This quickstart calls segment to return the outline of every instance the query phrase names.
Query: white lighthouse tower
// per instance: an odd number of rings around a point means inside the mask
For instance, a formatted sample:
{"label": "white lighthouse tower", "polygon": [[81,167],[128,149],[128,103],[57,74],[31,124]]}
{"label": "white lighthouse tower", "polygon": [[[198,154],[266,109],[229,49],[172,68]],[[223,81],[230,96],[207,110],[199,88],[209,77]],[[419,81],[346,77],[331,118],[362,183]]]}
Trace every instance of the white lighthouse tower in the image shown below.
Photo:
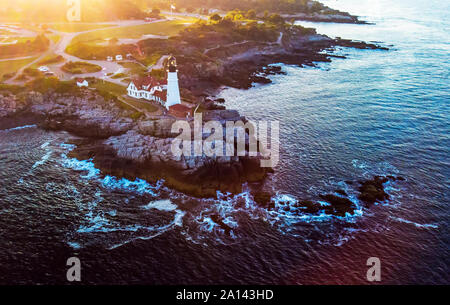
{"label": "white lighthouse tower", "polygon": [[167,100],[165,105],[168,110],[170,108],[169,107],[177,104],[181,104],[180,93],[177,74],[176,60],[175,57],[171,56],[168,59],[167,67],[168,65],[167,74]]}

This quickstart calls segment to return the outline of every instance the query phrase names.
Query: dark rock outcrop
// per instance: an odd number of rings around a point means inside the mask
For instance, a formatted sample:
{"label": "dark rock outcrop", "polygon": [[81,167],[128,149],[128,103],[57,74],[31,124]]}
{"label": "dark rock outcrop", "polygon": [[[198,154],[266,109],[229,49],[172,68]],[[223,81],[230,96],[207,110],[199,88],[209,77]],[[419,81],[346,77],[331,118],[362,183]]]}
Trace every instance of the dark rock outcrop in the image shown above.
{"label": "dark rock outcrop", "polygon": [[389,199],[389,195],[385,191],[384,184],[390,181],[402,181],[406,180],[402,177],[396,177],[391,175],[389,176],[375,176],[373,179],[365,181],[360,181],[360,185],[358,189],[361,194],[357,197],[365,203],[370,205],[376,202],[381,202]]}

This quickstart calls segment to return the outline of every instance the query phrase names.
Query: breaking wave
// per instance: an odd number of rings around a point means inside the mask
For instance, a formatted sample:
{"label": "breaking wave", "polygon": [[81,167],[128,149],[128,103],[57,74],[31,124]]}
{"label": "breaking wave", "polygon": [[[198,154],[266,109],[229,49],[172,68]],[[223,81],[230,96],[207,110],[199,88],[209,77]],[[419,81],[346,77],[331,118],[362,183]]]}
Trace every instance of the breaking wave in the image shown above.
{"label": "breaking wave", "polygon": [[407,220],[403,218],[397,217],[393,217],[391,216],[390,218],[398,222],[402,223],[409,224],[413,225],[418,228],[426,228],[435,229],[439,228],[439,226],[435,224],[421,224],[408,220]]}
{"label": "breaking wave", "polygon": [[[163,187],[164,181],[152,184],[142,179],[137,178],[133,181],[107,175],[103,177],[92,160],[79,160],[67,157],[67,152],[76,147],[72,145],[62,144],[61,147],[66,151],[61,154],[63,167],[83,172],[79,178],[98,182],[99,190],[96,194],[96,199],[90,203],[90,209],[85,215],[85,224],[79,227],[76,233],[81,234],[109,234],[107,241],[115,240],[112,244],[108,244],[107,248],[112,249],[138,239],[151,239],[171,229],[182,226],[184,217],[190,226],[185,226],[181,231],[185,238],[195,243],[203,242],[213,236],[217,242],[224,244],[233,243],[246,233],[240,230],[240,224],[246,219],[261,220],[269,224],[284,234],[306,238],[299,228],[306,226],[329,225],[334,226],[334,222],[345,224],[355,224],[367,211],[358,199],[356,189],[344,181],[331,178],[323,181],[322,186],[311,187],[308,192],[316,197],[320,194],[333,192],[338,188],[346,192],[347,197],[355,206],[354,213],[343,216],[329,215],[322,210],[315,214],[305,213],[297,198],[293,195],[285,193],[276,193],[271,199],[273,207],[268,209],[259,205],[255,201],[248,186],[244,184],[244,191],[236,195],[228,193],[217,192],[217,198],[212,199],[201,199],[196,207],[189,211],[180,209],[178,204],[173,201],[181,198],[194,200],[198,200],[171,190],[169,195],[170,199],[161,198],[161,192],[168,189]],[[98,209],[98,203],[104,200],[99,194],[100,189],[106,191],[118,191],[132,196],[141,196],[154,198],[149,203],[139,206],[139,209],[152,213],[163,213],[171,215],[172,220],[164,224],[155,224],[147,225],[147,220],[138,219],[130,224],[123,225],[117,216],[120,211],[120,206],[113,210],[103,211]],[[363,171],[363,176],[368,178],[377,174],[382,175],[399,173],[394,167],[387,163],[373,165],[356,160],[351,163],[355,169]],[[327,234],[331,232],[324,228],[322,243],[331,243],[338,246],[350,240],[352,235],[358,233],[358,229],[348,230],[344,229],[339,233]],[[393,198],[398,190],[394,183],[386,183],[386,190]],[[317,204],[325,206],[327,202],[316,200]],[[128,204],[131,199],[127,198],[123,201]],[[111,234],[122,237],[111,238]]]}
{"label": "breaking wave", "polygon": [[34,124],[32,125],[26,125],[12,128],[8,129],[0,130],[0,132],[7,132],[19,130],[31,128],[35,128],[38,126]]}
{"label": "breaking wave", "polygon": [[[124,208],[130,201],[128,197],[137,195],[147,197],[156,198],[160,196],[159,191],[163,184],[162,180],[153,185],[142,179],[129,180],[124,178],[119,178],[107,175],[103,177],[91,159],[87,160],[80,160],[68,157],[67,153],[75,148],[75,145],[61,144],[60,147],[64,150],[61,154],[61,164],[66,168],[82,172],[79,178],[92,181],[98,185],[93,198],[88,204],[79,207],[82,211],[84,217],[76,231],[69,235],[67,244],[75,249],[94,243],[103,243],[107,249],[114,249],[139,239],[151,239],[177,227],[181,227],[183,223],[183,218],[186,212],[181,210],[170,199],[152,200],[147,205],[137,207],[149,213],[137,213]],[[105,196],[111,191],[117,191],[123,193],[127,196],[124,201],[125,205],[120,204],[113,207],[106,204]],[[159,219],[158,215],[153,215],[153,211],[164,213],[163,219]],[[124,218],[116,217],[119,213],[123,214]],[[104,234],[108,234],[108,238],[104,238]],[[167,222],[168,217],[172,219]],[[153,222],[150,226],[149,222]]]}

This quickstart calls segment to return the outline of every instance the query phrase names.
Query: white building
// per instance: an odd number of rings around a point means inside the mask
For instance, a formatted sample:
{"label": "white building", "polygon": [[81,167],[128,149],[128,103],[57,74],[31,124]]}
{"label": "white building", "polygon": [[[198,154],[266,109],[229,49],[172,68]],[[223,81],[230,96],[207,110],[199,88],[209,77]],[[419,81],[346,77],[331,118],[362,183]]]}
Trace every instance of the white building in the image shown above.
{"label": "white building", "polygon": [[132,80],[127,88],[127,92],[128,96],[135,98],[155,101],[161,103],[161,105],[165,105],[166,101],[167,87],[167,83],[164,81],[156,81],[152,76],[148,76],[136,80]]}
{"label": "white building", "polygon": [[167,67],[168,65],[167,74],[167,101],[165,105],[168,110],[170,108],[169,107],[174,105],[181,104],[180,92],[179,87],[177,74],[178,70],[177,71],[176,61],[175,57],[171,56],[168,59]]}
{"label": "white building", "polygon": [[85,79],[78,78],[77,80],[76,78],[76,82],[77,86],[81,88],[82,87],[88,87],[89,85],[87,80]]}
{"label": "white building", "polygon": [[38,69],[39,71],[44,72],[48,72],[49,70],[49,68],[45,66],[40,66]]}
{"label": "white building", "polygon": [[156,81],[153,77],[149,76],[131,81],[127,89],[128,96],[135,98],[158,102],[169,110],[169,107],[176,105],[181,104],[180,92],[179,87],[177,74],[176,61],[174,57],[170,56],[168,60],[167,69],[167,81]]}

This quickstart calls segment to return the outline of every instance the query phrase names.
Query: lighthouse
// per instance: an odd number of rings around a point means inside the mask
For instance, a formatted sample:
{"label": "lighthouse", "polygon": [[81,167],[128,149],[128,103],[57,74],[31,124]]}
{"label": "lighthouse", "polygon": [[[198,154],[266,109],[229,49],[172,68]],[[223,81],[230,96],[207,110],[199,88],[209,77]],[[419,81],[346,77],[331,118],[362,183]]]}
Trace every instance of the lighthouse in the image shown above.
{"label": "lighthouse", "polygon": [[167,99],[165,105],[167,109],[172,106],[174,105],[181,104],[180,93],[178,81],[176,62],[175,56],[171,56],[168,58],[167,67]]}

